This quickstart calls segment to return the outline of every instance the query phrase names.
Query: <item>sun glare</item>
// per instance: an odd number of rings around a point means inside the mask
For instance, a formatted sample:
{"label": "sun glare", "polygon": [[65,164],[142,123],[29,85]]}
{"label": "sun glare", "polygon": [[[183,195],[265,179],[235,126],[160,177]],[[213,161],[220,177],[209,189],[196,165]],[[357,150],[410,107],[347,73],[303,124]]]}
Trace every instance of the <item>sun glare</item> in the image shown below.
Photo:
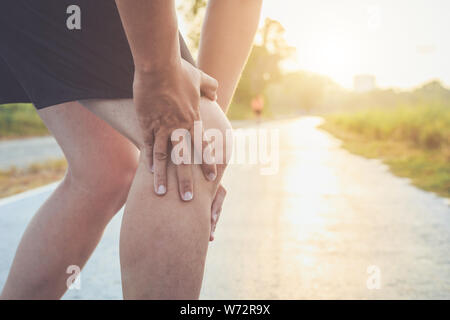
{"label": "sun glare", "polygon": [[336,82],[346,87],[351,87],[353,77],[357,71],[355,70],[358,62],[358,49],[351,40],[343,34],[334,33],[330,33],[319,36],[306,45],[301,45],[296,39],[292,39],[292,43],[299,43],[295,45],[297,49],[297,67],[306,70],[330,76]]}

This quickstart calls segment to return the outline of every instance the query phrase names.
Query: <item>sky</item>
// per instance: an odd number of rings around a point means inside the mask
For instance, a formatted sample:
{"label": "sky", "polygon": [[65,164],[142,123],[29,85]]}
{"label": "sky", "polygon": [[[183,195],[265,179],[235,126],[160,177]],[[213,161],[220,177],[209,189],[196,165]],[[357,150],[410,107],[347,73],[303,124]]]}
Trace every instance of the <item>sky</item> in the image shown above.
{"label": "sky", "polygon": [[261,23],[266,16],[280,21],[286,30],[285,36],[289,44],[297,48],[297,57],[286,65],[286,69],[299,69],[327,75],[344,87],[353,88],[353,75],[362,74],[375,75],[377,86],[381,88],[391,87],[405,89],[416,87],[430,80],[438,79],[446,86],[450,86],[450,0],[372,0],[264,0]]}

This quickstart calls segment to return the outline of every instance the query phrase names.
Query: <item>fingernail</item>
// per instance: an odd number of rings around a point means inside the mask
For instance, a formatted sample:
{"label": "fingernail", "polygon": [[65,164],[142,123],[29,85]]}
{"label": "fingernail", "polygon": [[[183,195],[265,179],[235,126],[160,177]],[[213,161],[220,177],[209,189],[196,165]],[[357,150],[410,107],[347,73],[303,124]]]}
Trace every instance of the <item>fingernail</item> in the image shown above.
{"label": "fingernail", "polygon": [[157,190],[156,192],[157,194],[162,195],[166,193],[166,189],[164,185],[160,185]]}
{"label": "fingernail", "polygon": [[183,198],[184,201],[189,201],[193,199],[193,195],[192,193],[188,191],[189,192],[184,193]]}
{"label": "fingernail", "polygon": [[210,181],[214,181],[216,177],[216,174],[214,173],[210,173],[208,174],[208,178]]}

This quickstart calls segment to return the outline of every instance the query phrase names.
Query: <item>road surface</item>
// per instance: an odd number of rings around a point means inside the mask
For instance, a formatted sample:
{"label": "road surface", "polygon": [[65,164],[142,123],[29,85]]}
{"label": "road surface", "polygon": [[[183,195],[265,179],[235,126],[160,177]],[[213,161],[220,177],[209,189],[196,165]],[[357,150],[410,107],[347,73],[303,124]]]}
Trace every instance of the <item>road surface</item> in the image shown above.
{"label": "road surface", "polygon": [[56,159],[64,157],[61,150],[53,137],[49,136],[41,137],[0,141],[0,169],[7,169],[12,166],[15,166],[19,168],[23,168],[35,162],[42,162],[51,159]]}
{"label": "road surface", "polygon": [[[217,239],[210,247],[201,298],[208,299],[411,299],[450,298],[450,208],[443,199],[414,187],[406,180],[394,176],[378,161],[355,156],[340,148],[340,142],[317,128],[321,118],[307,117],[295,120],[264,123],[261,128],[280,129],[280,169],[275,175],[261,175],[259,165],[232,165],[223,179],[229,193],[216,234]],[[118,251],[119,230],[121,218],[119,213],[108,227],[100,244],[82,273],[80,290],[71,290],[65,295],[66,299],[121,299]],[[32,214],[55,186],[52,186],[0,201],[0,288],[4,282],[20,236]]]}

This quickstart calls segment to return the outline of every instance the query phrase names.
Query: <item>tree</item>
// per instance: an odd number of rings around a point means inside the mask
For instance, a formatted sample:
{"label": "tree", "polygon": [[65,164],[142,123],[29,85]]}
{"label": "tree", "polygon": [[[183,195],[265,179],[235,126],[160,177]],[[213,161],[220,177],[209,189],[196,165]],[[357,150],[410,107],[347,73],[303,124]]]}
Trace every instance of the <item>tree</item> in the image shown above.
{"label": "tree", "polygon": [[194,54],[199,49],[200,39],[201,27],[205,12],[207,1],[205,0],[183,0],[181,4],[178,7],[179,12],[183,15],[183,18],[186,23],[188,23],[187,37],[187,41],[190,48]]}
{"label": "tree", "polygon": [[[235,94],[234,99],[242,107],[246,107],[250,108],[250,103],[251,99],[259,95],[264,95],[268,85],[276,82],[282,80],[282,73],[280,67],[280,63],[291,56],[295,52],[295,48],[288,45],[284,37],[285,30],[281,23],[272,19],[266,18],[263,25],[258,32],[257,37],[259,41],[255,42]],[[184,21],[189,24],[188,27],[187,38],[190,49],[195,54],[198,49],[200,40],[201,26],[205,12],[206,6],[206,0],[184,0],[178,7],[179,12],[183,15]]]}
{"label": "tree", "polygon": [[285,29],[278,21],[266,18],[263,27],[257,32],[260,39],[260,43],[255,44],[249,58],[241,78],[235,97],[241,103],[248,104],[252,98],[260,94],[264,94],[266,89],[269,84],[280,80],[282,75],[280,68],[280,62],[290,57],[295,52],[295,48],[288,45],[284,38]]}

